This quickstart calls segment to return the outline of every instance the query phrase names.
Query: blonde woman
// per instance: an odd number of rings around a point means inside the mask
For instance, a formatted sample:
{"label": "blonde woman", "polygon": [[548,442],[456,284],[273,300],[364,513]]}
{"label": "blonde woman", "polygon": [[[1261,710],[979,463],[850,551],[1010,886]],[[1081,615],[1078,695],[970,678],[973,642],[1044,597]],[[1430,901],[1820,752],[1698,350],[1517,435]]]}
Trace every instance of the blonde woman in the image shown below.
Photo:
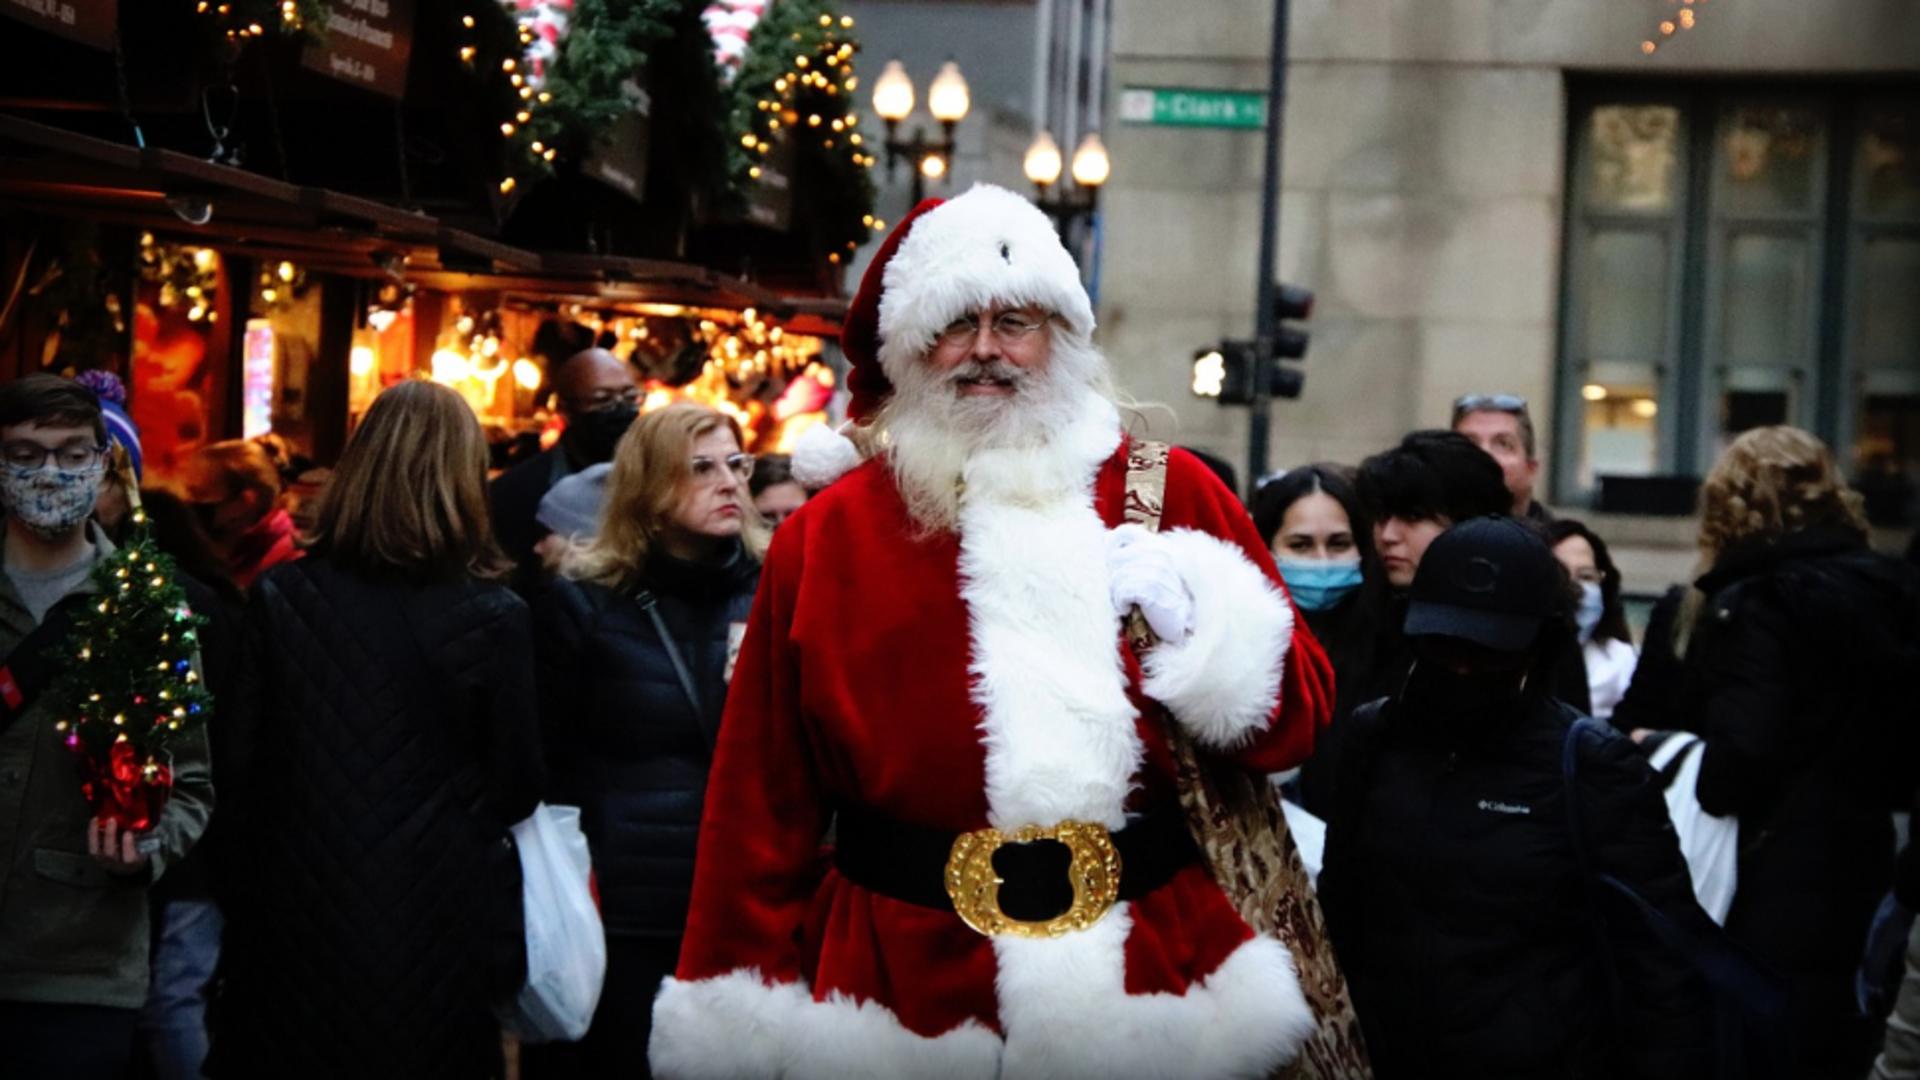
{"label": "blonde woman", "polygon": [[486,446],[479,425],[461,397],[429,382],[409,381],[382,392],[349,442],[319,503],[305,558],[275,567],[256,581],[247,615],[254,691],[241,715],[229,715],[236,773],[218,779],[229,894],[224,983],[208,1072],[223,1077],[330,1078],[475,1078],[500,1074],[500,1037],[490,1007],[524,981],[519,866],[507,830],[534,808],[543,785],[527,609],[499,579],[507,565],[491,541],[485,496]]}
{"label": "blonde woman", "polygon": [[1870,920],[1890,882],[1894,847],[1890,810],[1906,808],[1912,792],[1911,685],[1920,584],[1907,564],[1870,552],[1860,498],[1844,481],[1828,447],[1805,431],[1776,425],[1745,432],[1725,451],[1702,486],[1700,548],[1707,571],[1675,619],[1671,647],[1684,658],[1667,718],[1702,735],[1705,747],[1696,789],[1701,806],[1711,814],[1739,817],[1741,843],[1737,890],[1725,926],[1730,935],[1790,982],[1792,1060],[1784,1075],[1807,1078],[1864,1075],[1870,1063],[1878,1025],[1861,1017],[1854,999],[1854,975]]}
{"label": "blonde woman", "polygon": [[560,555],[558,576],[536,603],[541,715],[554,778],[548,801],[581,806],[595,865],[609,947],[608,979],[591,1029],[581,1043],[526,1048],[527,1077],[645,1076],[652,1001],[659,981],[674,969],[686,915],[707,771],[735,654],[753,599],[766,532],[747,495],[754,459],[742,451],[739,427],[728,417],[704,406],[679,403],[637,419],[616,447],[597,534]]}

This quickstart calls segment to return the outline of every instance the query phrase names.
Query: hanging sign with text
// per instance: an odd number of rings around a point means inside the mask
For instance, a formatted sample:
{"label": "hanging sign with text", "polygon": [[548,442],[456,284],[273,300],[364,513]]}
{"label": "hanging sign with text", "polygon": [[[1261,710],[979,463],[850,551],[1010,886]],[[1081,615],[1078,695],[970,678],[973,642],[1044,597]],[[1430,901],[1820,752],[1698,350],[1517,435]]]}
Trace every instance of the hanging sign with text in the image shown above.
{"label": "hanging sign with text", "polygon": [[323,42],[306,48],[302,61],[305,68],[395,99],[404,97],[414,15],[414,0],[327,0],[328,15]]}
{"label": "hanging sign with text", "polygon": [[1241,129],[1262,129],[1266,122],[1266,93],[1257,91],[1156,87],[1125,87],[1120,95],[1119,108],[1120,120],[1130,124]]}
{"label": "hanging sign with text", "polygon": [[115,35],[118,9],[117,0],[0,0],[0,14],[79,43],[103,50],[112,50]]}

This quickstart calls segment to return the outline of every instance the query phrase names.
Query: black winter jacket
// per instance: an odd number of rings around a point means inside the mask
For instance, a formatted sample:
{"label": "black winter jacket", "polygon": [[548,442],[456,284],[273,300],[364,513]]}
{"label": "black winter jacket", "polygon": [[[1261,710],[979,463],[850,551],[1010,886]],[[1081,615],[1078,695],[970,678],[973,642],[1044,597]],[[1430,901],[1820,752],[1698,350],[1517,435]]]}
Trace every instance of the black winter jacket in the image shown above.
{"label": "black winter jacket", "polygon": [[[677,939],[684,929],[711,750],[725,700],[731,643],[737,643],[752,605],[759,566],[738,549],[718,564],[705,565],[654,555],[642,589],[623,592],[599,585],[556,578],[535,604],[542,725],[553,776],[547,801],[581,807],[609,934]],[[650,596],[686,664],[701,706],[696,713],[644,605]]]}
{"label": "black winter jacket", "polygon": [[499,1031],[489,1007],[524,980],[519,869],[508,826],[532,812],[543,782],[533,687],[529,620],[524,604],[503,585],[461,582],[426,586],[365,580],[320,557],[278,566],[258,582],[246,617],[252,644],[251,729],[237,735],[238,776],[222,780],[230,854],[245,864],[227,903],[226,982],[217,1007],[210,1073],[224,1077],[472,1078],[499,1073]]}
{"label": "black winter jacket", "polygon": [[1874,553],[1851,531],[1819,529],[1729,551],[1697,585],[1708,598],[1692,630],[1669,721],[1698,733],[1705,743],[1697,791],[1703,809],[1740,820],[1738,887],[1726,924],[1731,936],[1790,981],[1799,1075],[1861,1074],[1870,1062],[1871,1038],[1855,1015],[1851,981],[1874,908],[1892,883],[1893,839],[1890,813],[1911,803],[1916,756],[1912,677],[1920,662],[1920,573],[1901,561]]}
{"label": "black winter jacket", "polygon": [[[1379,1078],[1697,1077],[1707,1074],[1708,993],[1684,962],[1658,945],[1643,925],[1591,891],[1580,870],[1567,815],[1561,756],[1572,710],[1536,698],[1494,729],[1472,732],[1437,730],[1404,704],[1384,702],[1354,712],[1318,891]],[[1612,739],[1584,748],[1577,780],[1594,868],[1623,878],[1660,909],[1697,927],[1705,925],[1656,779],[1631,743]],[[1622,1013],[1615,1014],[1606,957],[1613,956]]]}

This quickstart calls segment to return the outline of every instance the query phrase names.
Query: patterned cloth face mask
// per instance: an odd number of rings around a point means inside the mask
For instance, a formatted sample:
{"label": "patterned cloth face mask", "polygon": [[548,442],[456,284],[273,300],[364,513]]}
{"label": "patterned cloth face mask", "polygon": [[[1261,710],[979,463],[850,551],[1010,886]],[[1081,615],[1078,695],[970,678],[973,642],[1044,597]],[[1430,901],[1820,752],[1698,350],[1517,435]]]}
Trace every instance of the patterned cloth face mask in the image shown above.
{"label": "patterned cloth face mask", "polygon": [[93,510],[106,465],[97,454],[89,464],[75,468],[61,468],[50,463],[30,467],[8,462],[0,466],[0,500],[8,514],[45,539],[55,540],[86,520]]}

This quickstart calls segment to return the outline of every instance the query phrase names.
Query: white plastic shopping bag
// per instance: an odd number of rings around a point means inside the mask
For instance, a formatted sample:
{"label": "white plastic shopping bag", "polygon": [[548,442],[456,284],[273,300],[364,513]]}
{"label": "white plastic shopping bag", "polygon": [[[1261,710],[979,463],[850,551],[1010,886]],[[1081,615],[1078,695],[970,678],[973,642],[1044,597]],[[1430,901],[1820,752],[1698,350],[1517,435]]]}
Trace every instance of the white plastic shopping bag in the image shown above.
{"label": "white plastic shopping bag", "polygon": [[1665,739],[1648,759],[1654,770],[1664,772],[1670,764],[1684,755],[1665,790],[1665,797],[1700,905],[1717,924],[1724,924],[1737,887],[1738,819],[1733,817],[1719,817],[1706,813],[1698,801],[1696,787],[1705,748],[1698,736],[1681,732]]}
{"label": "white plastic shopping bag", "polygon": [[604,928],[589,887],[591,863],[587,841],[580,827],[579,808],[543,804],[512,829],[522,867],[528,977],[509,1014],[501,1017],[507,1029],[525,1042],[576,1041],[587,1032],[601,993],[607,964]]}

